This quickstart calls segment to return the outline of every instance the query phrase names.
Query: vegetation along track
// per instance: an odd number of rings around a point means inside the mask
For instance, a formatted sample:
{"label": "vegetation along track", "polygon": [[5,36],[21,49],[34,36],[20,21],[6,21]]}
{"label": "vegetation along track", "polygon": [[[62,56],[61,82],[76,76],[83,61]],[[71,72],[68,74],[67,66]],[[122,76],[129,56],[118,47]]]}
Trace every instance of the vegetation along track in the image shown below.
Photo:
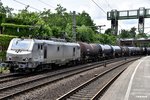
{"label": "vegetation along track", "polygon": [[[63,79],[72,75],[76,75],[75,74],[83,72],[91,69],[95,67],[95,68],[101,66],[99,65],[103,65],[104,62],[100,62],[102,63],[94,63],[97,64],[93,66],[90,64],[84,65],[83,69],[81,66],[80,66],[79,65],[78,71],[76,67],[74,67],[68,70],[63,71],[62,69],[62,71],[58,71],[47,75],[42,75],[39,77],[33,78],[26,80],[18,82],[14,84],[8,85],[2,85],[0,88],[0,93],[1,91],[0,98],[1,99],[7,99],[13,96],[26,92],[32,89],[34,89],[38,87],[46,85],[50,83],[55,82],[59,80]],[[114,60],[110,60],[110,62],[114,62]],[[87,66],[91,66],[92,67],[87,67]],[[80,67],[81,67],[81,69],[79,69]],[[124,59],[123,57],[122,59]],[[108,64],[108,61],[107,62]]]}
{"label": "vegetation along track", "polygon": [[134,59],[130,60],[131,61],[126,61],[118,65],[107,70],[102,73],[101,73],[98,75],[97,75],[86,82],[82,84],[74,89],[65,94],[56,100],[97,100],[102,94],[114,81],[127,67],[128,66],[121,67],[124,65],[131,62],[132,61],[137,60],[137,58]]}

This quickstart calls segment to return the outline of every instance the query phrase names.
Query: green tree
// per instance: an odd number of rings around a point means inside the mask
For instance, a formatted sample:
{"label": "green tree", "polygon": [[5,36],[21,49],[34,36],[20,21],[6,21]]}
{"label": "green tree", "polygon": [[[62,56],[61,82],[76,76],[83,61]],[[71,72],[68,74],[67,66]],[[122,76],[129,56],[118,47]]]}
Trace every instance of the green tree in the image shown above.
{"label": "green tree", "polygon": [[111,35],[112,33],[112,29],[111,28],[107,28],[109,29],[105,30],[105,34]]}
{"label": "green tree", "polygon": [[15,18],[20,19],[21,19],[22,23],[22,24],[27,25],[34,25],[40,20],[39,15],[37,12],[30,12],[27,10],[29,6],[25,7],[25,9],[21,10],[20,10],[18,14],[15,14]]}
{"label": "green tree", "polygon": [[128,30],[122,29],[120,34],[119,35],[120,38],[130,38],[130,34]]}
{"label": "green tree", "polygon": [[93,42],[94,40],[94,31],[90,28],[85,26],[85,25],[81,25],[83,26],[77,27],[77,33],[76,37],[78,41],[87,42]]}
{"label": "green tree", "polygon": [[6,51],[10,42],[11,39],[16,37],[17,36],[5,35],[0,35],[0,44],[2,51],[0,53],[0,59],[5,60],[6,55]]}
{"label": "green tree", "polygon": [[83,26],[81,25],[90,26],[94,32],[97,32],[97,28],[98,29],[91,18],[89,14],[84,11],[82,13],[78,13],[76,17],[76,20],[77,26]]}
{"label": "green tree", "polygon": [[145,34],[147,33],[139,33],[139,35],[138,33],[136,37],[139,38],[147,38],[149,37]]}
{"label": "green tree", "polygon": [[105,44],[109,44],[114,45],[116,44],[116,37],[114,35],[102,34],[96,34],[95,36],[97,43]]}
{"label": "green tree", "polygon": [[131,38],[135,38],[136,34],[135,30],[136,32],[136,28],[134,27],[133,26],[129,32],[131,37]]}
{"label": "green tree", "polygon": [[1,1],[1,0],[0,1],[0,13],[4,13],[5,14],[9,16],[7,17],[12,17],[12,11],[15,9],[8,7],[9,6],[4,7],[2,2]]}

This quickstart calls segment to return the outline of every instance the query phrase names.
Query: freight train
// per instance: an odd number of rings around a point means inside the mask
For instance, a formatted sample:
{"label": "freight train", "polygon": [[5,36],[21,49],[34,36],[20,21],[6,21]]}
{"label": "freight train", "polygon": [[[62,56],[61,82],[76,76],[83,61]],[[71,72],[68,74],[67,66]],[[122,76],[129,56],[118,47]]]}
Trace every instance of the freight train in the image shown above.
{"label": "freight train", "polygon": [[51,69],[56,66],[59,67],[57,66],[72,64],[81,64],[94,61],[99,61],[105,59],[120,57],[129,56],[143,55],[150,54],[150,48],[138,47],[115,46],[109,45],[98,44],[90,43],[79,42],[77,43],[63,42],[52,40],[48,40],[30,39],[29,39],[16,38],[12,39],[9,45],[6,55],[6,61],[9,67],[10,67],[10,71],[11,73],[18,72],[24,72],[26,73],[36,71],[40,71],[46,69]]}

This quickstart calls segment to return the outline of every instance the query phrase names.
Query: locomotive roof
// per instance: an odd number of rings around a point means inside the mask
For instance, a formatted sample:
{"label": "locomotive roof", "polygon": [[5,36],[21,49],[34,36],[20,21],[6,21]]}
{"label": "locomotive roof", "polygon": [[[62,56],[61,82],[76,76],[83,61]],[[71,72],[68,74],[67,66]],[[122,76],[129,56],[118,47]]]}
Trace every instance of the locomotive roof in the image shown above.
{"label": "locomotive roof", "polygon": [[77,43],[65,42],[61,42],[50,40],[46,40],[32,39],[25,39],[19,38],[15,38],[13,39],[22,40],[26,40],[27,41],[28,40],[35,43],[42,43],[40,44],[44,43],[49,44],[53,44],[62,45],[60,44],[66,45],[75,46],[79,46],[79,44]]}

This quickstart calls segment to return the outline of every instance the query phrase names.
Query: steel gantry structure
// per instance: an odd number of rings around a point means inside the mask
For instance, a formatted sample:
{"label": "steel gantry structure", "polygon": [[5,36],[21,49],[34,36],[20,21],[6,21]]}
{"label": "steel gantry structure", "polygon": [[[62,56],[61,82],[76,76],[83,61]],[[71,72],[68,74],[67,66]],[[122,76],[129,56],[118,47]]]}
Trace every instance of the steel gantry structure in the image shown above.
{"label": "steel gantry structure", "polygon": [[118,29],[118,20],[133,19],[138,19],[138,29],[139,33],[144,33],[144,18],[150,18],[150,9],[146,9],[143,7],[140,8],[136,10],[126,10],[122,11],[112,10],[108,12],[107,13],[107,20],[111,20],[111,27],[113,31],[113,34],[117,35]]}

